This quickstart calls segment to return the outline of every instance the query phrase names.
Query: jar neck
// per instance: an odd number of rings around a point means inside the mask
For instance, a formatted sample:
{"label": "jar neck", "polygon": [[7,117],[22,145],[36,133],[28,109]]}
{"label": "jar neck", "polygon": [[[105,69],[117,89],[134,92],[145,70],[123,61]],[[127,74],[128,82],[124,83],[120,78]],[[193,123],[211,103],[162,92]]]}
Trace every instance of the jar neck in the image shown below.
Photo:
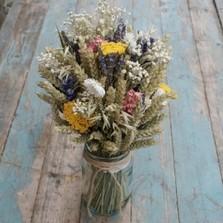
{"label": "jar neck", "polygon": [[111,157],[105,157],[99,156],[95,154],[92,153],[90,149],[90,146],[86,143],[85,142],[84,149],[84,153],[87,155],[92,159],[104,162],[115,162],[119,160],[121,160],[128,156],[129,152],[127,151],[126,151],[119,155]]}

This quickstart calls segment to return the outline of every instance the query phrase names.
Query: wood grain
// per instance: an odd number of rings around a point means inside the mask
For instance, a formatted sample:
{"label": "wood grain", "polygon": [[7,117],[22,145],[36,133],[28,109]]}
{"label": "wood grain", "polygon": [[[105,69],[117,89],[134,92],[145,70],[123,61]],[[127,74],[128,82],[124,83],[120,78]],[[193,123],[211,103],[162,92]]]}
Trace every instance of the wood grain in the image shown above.
{"label": "wood grain", "polygon": [[[78,222],[80,214],[81,194],[81,181],[80,160],[82,153],[82,146],[73,145],[73,143],[69,141],[69,136],[60,134],[55,132],[54,124],[52,127],[48,129],[50,136],[48,139],[46,148],[46,154],[42,170],[41,178],[38,187],[37,195],[32,218],[32,222]],[[51,3],[49,12],[46,18],[46,28],[56,20],[58,23],[66,19],[61,17],[66,17],[67,12],[75,8],[75,2],[71,1],[66,4],[62,4],[58,2],[52,1]],[[58,38],[56,35],[53,41],[53,45],[58,45]],[[48,35],[49,30],[40,37],[44,39],[45,35]],[[60,18],[58,15],[58,10],[60,10]]]}
{"label": "wood grain", "polygon": [[220,24],[222,29],[223,29],[223,1],[219,0],[214,0],[214,5],[217,12],[217,14],[219,21]]}
{"label": "wood grain", "polygon": [[[24,173],[24,179],[17,174],[11,175],[5,185],[11,186],[7,182],[10,181],[14,182],[11,187],[13,188],[12,196],[7,196],[7,191],[5,192],[1,186],[0,194],[7,197],[7,199],[0,202],[0,209],[4,211],[0,213],[2,217],[8,219],[9,210],[13,210],[14,220],[9,220],[5,222],[27,222],[32,218],[34,218],[33,211],[37,192],[40,187],[39,184],[40,176],[42,180],[44,175],[49,173],[41,173],[47,144],[50,139],[49,133],[53,135],[54,130],[51,133],[50,129],[52,118],[49,119],[49,107],[36,96],[37,86],[37,82],[40,78],[37,74],[37,62],[35,58],[31,65],[21,96],[16,112],[16,116],[13,121],[2,158],[2,164],[15,167],[15,174],[17,169],[23,169]],[[73,4],[73,1],[63,5],[61,3],[51,0],[50,9],[47,14],[37,47],[36,48],[35,56],[39,55],[42,50],[44,50],[45,46],[58,46],[59,42],[58,38],[55,32],[55,22],[59,24],[63,20]],[[66,188],[70,185],[67,177],[65,181]],[[1,171],[4,175],[0,174],[4,179],[7,174],[3,171]],[[27,197],[29,198],[26,204],[22,203]],[[70,187],[71,191],[76,191],[74,186]],[[55,34],[49,38],[49,33]],[[8,206],[8,212],[3,208]],[[64,12],[58,15],[60,11]],[[50,202],[53,203],[53,198]],[[65,215],[70,217],[70,214]],[[74,182],[80,182],[80,180]]]}
{"label": "wood grain", "polygon": [[223,179],[223,114],[221,111],[221,106],[223,106],[222,98],[223,86],[223,80],[222,76],[223,70],[223,65],[222,60],[223,56],[223,52],[222,48],[223,44],[222,30],[219,24],[218,17],[214,6],[210,0],[202,1],[202,8],[200,5],[201,1],[194,2],[189,0],[190,11],[192,19],[195,38],[197,50],[199,55],[199,60],[201,67],[201,72],[204,84],[204,88],[206,99],[208,104],[208,108],[213,130],[214,138],[218,155],[218,159],[221,170],[222,177]]}
{"label": "wood grain", "polygon": [[[132,222],[178,222],[175,178],[174,167],[174,163],[171,133],[169,118],[163,124],[164,132],[159,139],[160,141],[157,146],[140,150],[135,153],[135,170],[134,174],[135,184],[133,194]],[[134,28],[137,30],[147,30],[150,28],[154,27],[158,30],[154,35],[155,38],[163,34],[162,29],[160,5],[159,1],[150,1],[146,2],[140,1],[135,1],[133,14]]]}
{"label": "wood grain", "polygon": [[[170,32],[171,36],[171,42],[174,47],[174,58],[169,70],[171,75],[168,76],[168,81],[178,92],[180,97],[177,103],[171,103],[171,122],[173,138],[173,142],[176,174],[177,194],[179,209],[179,221],[183,223],[194,222],[194,223],[207,222],[219,223],[223,220],[222,198],[223,194],[221,176],[220,174],[212,128],[209,116],[208,107],[204,91],[205,91],[204,83],[201,73],[201,67],[194,39],[194,35],[187,1],[168,1],[162,0],[162,22],[164,32]],[[206,22],[202,21],[201,25]],[[208,51],[205,55],[208,56]]]}
{"label": "wood grain", "polygon": [[[19,16],[21,12],[22,8],[26,2],[23,0],[18,0],[16,1],[15,1],[11,8],[0,29],[0,41],[1,39],[0,45],[0,49],[1,55],[0,53],[0,58],[2,58],[4,54],[8,51],[9,40],[10,36],[13,32],[14,29],[16,25],[17,19]],[[2,8],[4,4],[4,3],[2,0]]]}
{"label": "wood grain", "polygon": [[38,223],[41,219],[41,222],[79,222],[82,188],[81,169],[81,165],[80,165],[83,147],[82,145],[74,145],[69,139],[68,135],[63,135],[59,133],[55,133],[55,125],[49,130],[52,136],[51,137],[46,148],[47,151],[43,166],[42,171],[41,179],[39,183],[38,193],[35,204],[35,208],[33,213],[32,222]]}
{"label": "wood grain", "polygon": [[[14,6],[18,6],[18,10],[19,14],[15,13],[15,16],[12,17],[12,21],[15,20],[16,22],[11,22],[11,19],[6,19],[6,25],[12,25],[11,33],[9,27],[3,26],[1,30],[1,38],[1,43],[0,72],[0,105],[1,103],[0,112],[0,154],[2,154],[5,145],[12,121],[15,116],[15,112],[30,66],[35,49],[46,11],[48,7],[48,1],[30,0],[26,0],[21,3],[20,1]],[[15,11],[14,7],[13,11]]]}
{"label": "wood grain", "polygon": [[1,162],[0,167],[0,209],[1,223],[25,223],[30,222],[32,214],[33,208],[32,204],[35,200],[35,193],[33,193],[36,188],[36,181],[39,181],[40,176],[40,172],[35,171],[31,171],[30,169],[14,166],[7,164],[2,164]]}

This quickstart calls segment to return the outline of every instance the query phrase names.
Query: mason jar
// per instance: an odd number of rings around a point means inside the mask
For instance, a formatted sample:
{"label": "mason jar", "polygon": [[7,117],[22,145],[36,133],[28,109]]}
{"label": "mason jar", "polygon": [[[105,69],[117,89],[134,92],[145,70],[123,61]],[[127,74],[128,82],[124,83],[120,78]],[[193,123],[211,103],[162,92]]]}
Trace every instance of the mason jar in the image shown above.
{"label": "mason jar", "polygon": [[97,156],[91,153],[88,144],[85,144],[82,161],[83,196],[82,196],[84,204],[86,205],[88,212],[90,216],[93,214],[105,216],[111,216],[119,213],[126,205],[131,195],[132,172],[133,166],[133,158],[131,152],[126,152],[116,157],[106,158]]}

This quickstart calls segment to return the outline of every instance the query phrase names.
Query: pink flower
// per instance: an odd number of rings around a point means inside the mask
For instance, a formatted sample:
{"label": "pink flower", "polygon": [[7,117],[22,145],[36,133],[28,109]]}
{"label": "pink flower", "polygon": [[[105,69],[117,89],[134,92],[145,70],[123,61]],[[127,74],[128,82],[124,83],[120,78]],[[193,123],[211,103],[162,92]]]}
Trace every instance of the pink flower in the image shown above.
{"label": "pink flower", "polygon": [[100,44],[100,43],[104,42],[108,42],[103,40],[99,37],[101,36],[96,36],[95,38],[94,36],[94,41],[87,45],[89,46],[87,46],[90,50],[91,48],[93,52],[96,53],[97,51],[98,44],[99,46]]}
{"label": "pink flower", "polygon": [[131,114],[132,114],[137,105],[138,101],[140,101],[142,97],[142,93],[134,91],[133,89],[132,89],[128,91],[123,106],[123,110],[128,113]]}

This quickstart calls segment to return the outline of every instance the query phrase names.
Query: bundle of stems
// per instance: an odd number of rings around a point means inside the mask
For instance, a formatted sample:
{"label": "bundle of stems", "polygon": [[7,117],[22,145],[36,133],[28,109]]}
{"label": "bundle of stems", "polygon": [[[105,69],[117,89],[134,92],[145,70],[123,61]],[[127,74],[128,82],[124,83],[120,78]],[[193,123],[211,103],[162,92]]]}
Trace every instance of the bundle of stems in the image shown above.
{"label": "bundle of stems", "polygon": [[92,165],[90,170],[85,170],[83,175],[85,184],[89,186],[83,194],[83,198],[88,210],[89,215],[91,216],[91,212],[98,215],[109,216],[119,213],[125,206],[130,198],[131,192],[132,164],[130,163],[123,168],[119,168],[111,170],[106,170],[98,168]]}

